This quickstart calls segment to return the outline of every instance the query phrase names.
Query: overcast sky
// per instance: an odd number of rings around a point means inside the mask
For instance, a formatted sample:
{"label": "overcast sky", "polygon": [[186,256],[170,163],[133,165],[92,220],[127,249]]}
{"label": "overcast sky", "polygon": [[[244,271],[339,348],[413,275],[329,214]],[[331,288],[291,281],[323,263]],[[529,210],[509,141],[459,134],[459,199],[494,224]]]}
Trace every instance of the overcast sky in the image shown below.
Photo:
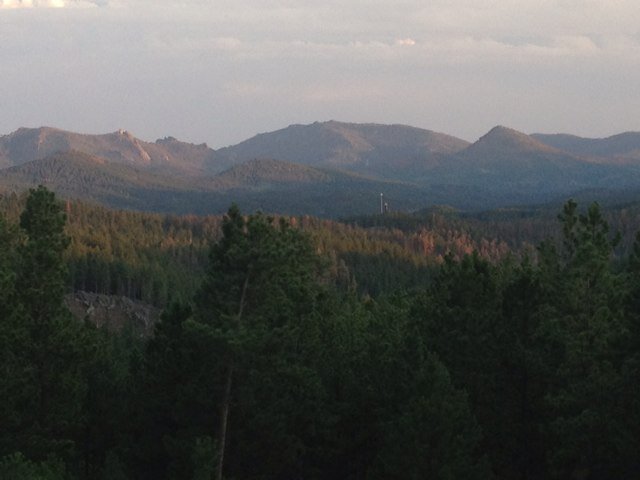
{"label": "overcast sky", "polygon": [[407,124],[447,133],[472,141],[499,123],[526,132],[562,132],[598,137],[631,130],[640,131],[640,2],[636,0],[368,0],[0,0],[0,135],[24,126],[50,126],[87,133],[107,133],[123,127],[146,141],[170,135],[216,148],[292,124],[329,120]]}

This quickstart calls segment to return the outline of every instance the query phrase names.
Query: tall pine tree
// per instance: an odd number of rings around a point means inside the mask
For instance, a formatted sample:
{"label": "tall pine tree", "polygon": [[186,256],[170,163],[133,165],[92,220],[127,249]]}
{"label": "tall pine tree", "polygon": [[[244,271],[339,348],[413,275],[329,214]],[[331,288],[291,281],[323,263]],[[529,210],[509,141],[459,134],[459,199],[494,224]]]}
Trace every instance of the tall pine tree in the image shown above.
{"label": "tall pine tree", "polygon": [[65,216],[53,193],[42,187],[30,191],[25,208],[20,218],[20,226],[24,237],[16,248],[17,257],[14,307],[20,316],[20,321],[13,324],[11,350],[13,359],[21,368],[10,398],[19,399],[12,417],[12,450],[21,452],[31,459],[40,460],[52,455],[68,460],[73,458],[77,439],[83,422],[82,407],[86,384],[82,371],[85,349],[81,324],[72,318],[64,303],[66,275],[63,253],[69,242],[64,230]]}

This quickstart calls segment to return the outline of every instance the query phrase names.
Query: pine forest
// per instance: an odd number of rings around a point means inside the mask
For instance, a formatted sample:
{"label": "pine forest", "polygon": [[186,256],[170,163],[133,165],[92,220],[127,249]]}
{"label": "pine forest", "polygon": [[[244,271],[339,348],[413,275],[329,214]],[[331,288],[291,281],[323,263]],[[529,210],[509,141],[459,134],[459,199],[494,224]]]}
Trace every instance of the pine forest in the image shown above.
{"label": "pine forest", "polygon": [[[563,205],[466,213],[444,208],[327,220],[309,216],[276,216],[242,211],[235,204],[218,216],[174,215],[117,210],[77,200],[62,200],[42,186],[22,195],[6,194],[0,204],[0,478],[53,480],[288,479],[640,479],[640,278],[640,208],[631,204],[614,209],[569,200]],[[121,315],[119,321],[97,323],[93,305],[78,298],[122,299],[151,313],[145,322]],[[118,316],[114,305],[105,315]]]}

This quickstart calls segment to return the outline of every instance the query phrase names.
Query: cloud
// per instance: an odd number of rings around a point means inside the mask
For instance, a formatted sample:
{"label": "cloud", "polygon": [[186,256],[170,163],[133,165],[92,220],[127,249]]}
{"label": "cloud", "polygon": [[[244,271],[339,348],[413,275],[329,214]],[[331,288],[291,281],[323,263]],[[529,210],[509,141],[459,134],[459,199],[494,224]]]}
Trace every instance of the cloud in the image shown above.
{"label": "cloud", "polygon": [[399,46],[412,46],[416,45],[416,41],[414,39],[410,38],[404,38],[402,39],[396,39],[395,44]]}
{"label": "cloud", "polygon": [[87,6],[106,6],[109,0],[0,0],[0,9],[19,9],[42,8],[69,8]]}
{"label": "cloud", "polygon": [[0,0],[0,8],[12,9],[23,8],[61,8],[65,7],[65,0]]}
{"label": "cloud", "polygon": [[[125,126],[144,137],[155,138],[169,134],[217,145],[287,124],[325,118],[410,123],[471,138],[493,123],[510,124],[528,132],[538,128],[541,123],[564,118],[572,133],[589,133],[580,127],[593,115],[592,131],[612,133],[612,118],[626,121],[625,129],[640,130],[636,113],[640,108],[640,99],[631,87],[640,83],[640,11],[635,0],[394,0],[369,0],[365,2],[353,0],[205,0],[0,0],[0,60],[5,88],[0,89],[0,102],[6,114],[0,120],[0,135],[25,124],[47,123],[71,129],[88,127],[98,132]],[[554,117],[545,114],[544,108],[554,109]],[[8,9],[24,9],[17,15]]]}

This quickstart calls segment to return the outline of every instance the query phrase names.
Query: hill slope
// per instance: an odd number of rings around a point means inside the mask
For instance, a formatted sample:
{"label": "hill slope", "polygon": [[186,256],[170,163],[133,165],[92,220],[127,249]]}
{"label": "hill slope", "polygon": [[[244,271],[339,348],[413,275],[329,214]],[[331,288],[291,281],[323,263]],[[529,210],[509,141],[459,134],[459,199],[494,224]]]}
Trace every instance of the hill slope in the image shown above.
{"label": "hill slope", "polygon": [[293,125],[277,131],[258,135],[237,145],[217,150],[217,161],[224,163],[238,163],[257,158],[273,158],[306,165],[332,167],[372,174],[382,174],[395,173],[394,178],[402,177],[401,173],[425,166],[436,160],[438,155],[458,152],[467,146],[468,142],[448,135],[402,125],[357,124],[331,121],[321,123],[317,122],[309,125]]}
{"label": "hill slope", "polygon": [[562,134],[533,134],[532,137],[541,142],[553,147],[561,149],[574,154],[590,157],[598,157],[601,162],[613,163],[640,164],[640,132],[627,132],[605,138],[585,138],[572,135]]}
{"label": "hill slope", "polygon": [[111,163],[99,157],[72,151],[73,152],[56,153],[47,157],[2,170],[0,177],[0,187],[6,191],[21,191],[42,184],[63,196],[95,201],[109,206],[121,208],[130,208],[153,211],[171,211],[189,197],[196,197],[206,190],[204,186],[189,180],[154,173],[128,165]]}
{"label": "hill slope", "polygon": [[[66,196],[97,201],[113,207],[177,213],[221,213],[234,201],[247,211],[258,209],[273,213],[310,214],[333,217],[378,212],[381,192],[393,210],[413,210],[436,204],[474,210],[542,202],[583,192],[614,199],[623,190],[627,197],[640,189],[640,167],[632,162],[621,162],[612,157],[587,157],[546,144],[535,137],[504,127],[496,127],[473,144],[445,135],[401,125],[356,124],[326,122],[307,125],[294,125],[278,131],[260,135],[234,146],[215,151],[204,145],[191,145],[170,137],[151,143],[141,141],[124,131],[103,135],[83,135],[49,128],[22,129],[0,138],[0,165],[11,165],[0,170],[0,189],[21,190],[42,183]],[[636,134],[622,134],[598,150],[605,153],[634,152]],[[572,146],[575,139],[561,137]]]}
{"label": "hill slope", "polygon": [[[316,169],[274,160],[257,160],[234,167],[214,177],[196,180],[154,173],[127,165],[110,163],[101,158],[77,152],[65,152],[2,170],[0,177],[0,189],[6,191],[21,191],[42,184],[65,197],[95,201],[112,207],[162,212],[207,214],[224,212],[232,202],[238,203],[245,211],[261,210],[276,213],[309,214],[332,217],[379,211],[379,193],[384,192],[394,209],[409,210],[419,208],[429,197],[428,192],[411,184],[380,181],[342,172]],[[469,206],[465,196],[457,206]]]}
{"label": "hill slope", "polygon": [[195,145],[182,142],[170,137],[152,143],[141,141],[125,130],[101,135],[86,135],[47,127],[33,128],[21,128],[11,134],[0,137],[0,167],[16,166],[60,152],[75,151],[101,157],[114,163],[119,163],[157,171],[191,173],[195,174],[204,171],[213,160],[214,151],[204,144]]}
{"label": "hill slope", "polygon": [[563,151],[545,144],[528,135],[505,127],[499,126],[494,128],[476,142],[458,154],[451,156],[448,162],[430,171],[428,181],[472,185],[500,191],[527,192],[539,195],[541,202],[548,194],[563,194],[587,188],[609,186],[640,185],[640,174],[636,171],[618,167],[594,164],[586,159]]}

